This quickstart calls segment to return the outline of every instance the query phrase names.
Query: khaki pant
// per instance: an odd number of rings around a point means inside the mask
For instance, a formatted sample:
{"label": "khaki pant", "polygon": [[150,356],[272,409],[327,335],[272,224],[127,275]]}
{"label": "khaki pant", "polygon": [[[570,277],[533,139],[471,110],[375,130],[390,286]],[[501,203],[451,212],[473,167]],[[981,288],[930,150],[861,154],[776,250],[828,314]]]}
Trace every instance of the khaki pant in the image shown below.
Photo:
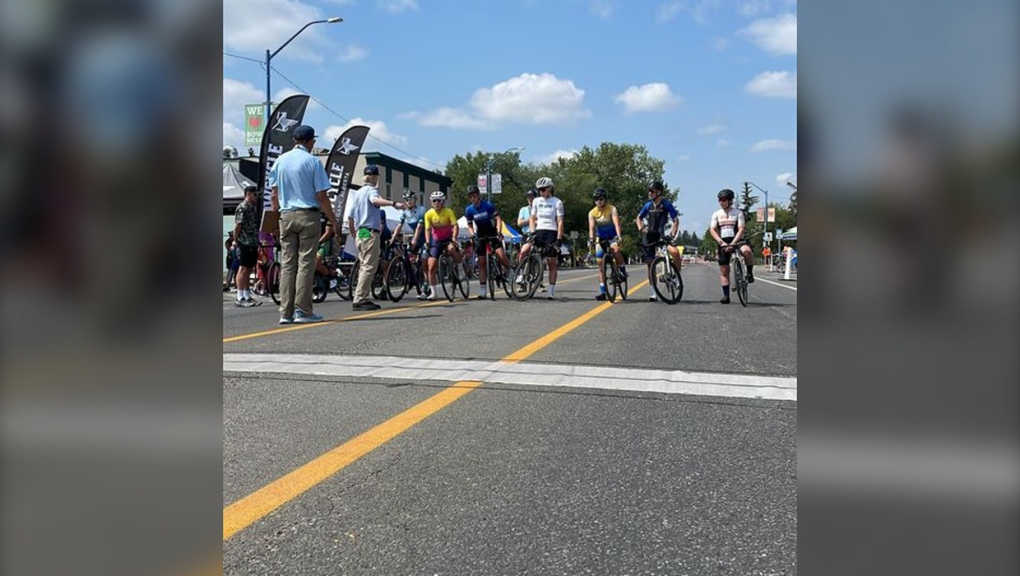
{"label": "khaki pant", "polygon": [[280,214],[281,267],[280,290],[281,294],[280,317],[293,318],[295,311],[295,307],[310,315],[313,311],[312,297],[315,267],[315,254],[318,247],[321,224],[318,210],[295,210]]}
{"label": "khaki pant", "polygon": [[380,262],[380,236],[378,232],[372,232],[371,236],[366,239],[357,238],[358,258],[360,262],[360,273],[357,281],[356,292],[353,298],[353,304],[368,302],[371,294],[371,285]]}

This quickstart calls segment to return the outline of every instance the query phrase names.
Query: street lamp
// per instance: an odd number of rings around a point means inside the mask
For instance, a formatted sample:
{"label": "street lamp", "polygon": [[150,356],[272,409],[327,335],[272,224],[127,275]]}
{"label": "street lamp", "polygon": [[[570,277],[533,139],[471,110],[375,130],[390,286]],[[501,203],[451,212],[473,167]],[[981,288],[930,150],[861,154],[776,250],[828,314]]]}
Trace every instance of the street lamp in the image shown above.
{"label": "street lamp", "polygon": [[[769,208],[768,203],[768,191],[762,188],[756,184],[749,181],[745,181],[745,185],[746,184],[753,186],[765,194],[764,227],[764,232],[766,236],[763,236],[763,245],[764,243],[764,238],[767,237],[768,229],[768,212]],[[767,245],[768,245],[771,251],[771,241],[769,241]],[[771,262],[770,264],[770,272],[771,270]]]}
{"label": "street lamp", "polygon": [[278,53],[307,28],[313,24],[326,23],[336,23],[344,21],[339,17],[331,17],[327,19],[311,21],[307,23],[271,54],[267,48],[266,53],[265,67],[266,71],[266,98],[265,115],[267,124],[270,116],[271,98],[271,90],[270,86],[271,78],[271,61]]}
{"label": "street lamp", "polygon": [[494,158],[516,151],[522,151],[526,148],[522,146],[510,148],[499,154],[489,157],[486,162],[486,193],[487,199],[491,200],[492,178],[492,165],[494,161]]}

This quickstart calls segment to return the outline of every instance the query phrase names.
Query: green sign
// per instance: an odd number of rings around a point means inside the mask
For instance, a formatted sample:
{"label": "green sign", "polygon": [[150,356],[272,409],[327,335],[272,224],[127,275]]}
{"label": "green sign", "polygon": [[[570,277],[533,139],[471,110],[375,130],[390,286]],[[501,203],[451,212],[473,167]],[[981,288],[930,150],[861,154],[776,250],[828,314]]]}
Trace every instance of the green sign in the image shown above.
{"label": "green sign", "polygon": [[253,104],[251,105],[245,105],[245,136],[244,147],[260,147],[265,125],[264,104]]}

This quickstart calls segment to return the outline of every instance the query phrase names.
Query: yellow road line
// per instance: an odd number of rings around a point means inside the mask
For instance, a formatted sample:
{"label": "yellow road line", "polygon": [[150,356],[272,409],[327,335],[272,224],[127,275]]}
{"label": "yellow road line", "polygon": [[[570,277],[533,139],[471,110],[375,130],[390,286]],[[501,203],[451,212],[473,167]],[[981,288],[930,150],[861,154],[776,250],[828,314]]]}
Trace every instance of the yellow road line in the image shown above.
{"label": "yellow road line", "polygon": [[[480,386],[481,381],[460,381],[427,399],[292,471],[249,495],[226,506],[223,512],[223,539],[226,540],[333,475],[357,460]],[[520,362],[610,307],[612,303],[602,305],[502,359],[507,362]],[[647,284],[646,280],[630,290],[629,295]]]}

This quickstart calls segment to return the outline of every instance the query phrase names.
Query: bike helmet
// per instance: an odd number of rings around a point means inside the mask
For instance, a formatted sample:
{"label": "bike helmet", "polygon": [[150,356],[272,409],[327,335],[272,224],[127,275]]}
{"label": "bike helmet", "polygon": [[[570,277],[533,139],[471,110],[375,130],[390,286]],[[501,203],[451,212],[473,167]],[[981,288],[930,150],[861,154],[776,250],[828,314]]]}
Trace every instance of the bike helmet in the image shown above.
{"label": "bike helmet", "polygon": [[405,190],[403,193],[403,199],[405,202],[414,199],[416,199],[417,196],[415,192],[410,190]]}
{"label": "bike helmet", "polygon": [[434,201],[437,200],[445,200],[447,195],[441,191],[437,190],[430,193],[430,200]]}
{"label": "bike helmet", "polygon": [[664,188],[663,183],[657,180],[651,183],[648,188],[650,192],[651,191],[663,192]]}
{"label": "bike helmet", "polygon": [[526,193],[526,196],[534,198],[537,194],[537,192],[535,188],[531,188],[533,189],[529,189]]}
{"label": "bike helmet", "polygon": [[733,191],[729,189],[724,189],[719,192],[717,196],[719,200],[726,199],[731,201],[734,199],[735,195]]}
{"label": "bike helmet", "polygon": [[476,193],[480,193],[479,187],[474,184],[472,184],[468,186],[466,190],[466,194],[469,195]]}
{"label": "bike helmet", "polygon": [[592,194],[593,200],[603,199],[607,199],[608,194],[605,189],[601,188],[597,188]]}
{"label": "bike helmet", "polygon": [[554,186],[552,179],[548,177],[541,177],[536,181],[535,188],[539,190],[545,188]]}

